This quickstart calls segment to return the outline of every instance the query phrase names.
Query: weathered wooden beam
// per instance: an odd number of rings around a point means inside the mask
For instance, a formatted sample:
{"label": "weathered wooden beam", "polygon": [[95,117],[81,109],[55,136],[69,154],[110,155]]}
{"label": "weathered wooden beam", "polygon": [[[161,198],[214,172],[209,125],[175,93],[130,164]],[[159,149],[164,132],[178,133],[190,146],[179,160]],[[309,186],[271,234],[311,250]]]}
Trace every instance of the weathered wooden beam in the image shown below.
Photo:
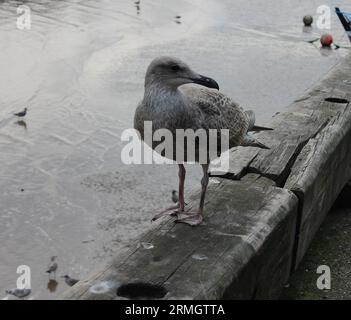
{"label": "weathered wooden beam", "polygon": [[[351,98],[351,54],[330,72],[320,83],[301,98],[297,100],[283,113],[277,115],[269,126],[274,127],[274,132],[263,132],[258,138],[270,146],[271,150],[248,151],[238,150],[232,150],[230,161],[230,169],[226,177],[241,177],[248,172],[255,172],[273,179],[277,185],[292,190],[299,196],[301,209],[298,227],[298,238],[295,266],[299,264],[310,243],[336,198],[351,176],[350,168],[351,164],[351,138],[349,102]],[[235,159],[239,160],[237,165]]]}
{"label": "weathered wooden beam", "polygon": [[[291,263],[297,213],[297,198],[292,192],[272,186],[272,181],[255,175],[248,175],[242,182],[212,179],[209,187],[206,205],[206,215],[204,224],[194,228],[181,224],[175,224],[172,218],[144,235],[123,257],[117,257],[112,263],[90,278],[77,284],[61,298],[71,299],[120,299],[117,292],[139,298],[152,298],[153,290],[166,290],[165,299],[193,299],[252,298],[256,297],[269,298],[277,295],[277,290],[288,280]],[[192,197],[190,206],[197,206],[198,193]],[[107,283],[111,284],[108,290],[96,290],[100,283],[102,288]],[[265,274],[270,273],[269,280]],[[132,284],[128,290],[128,284]]]}
{"label": "weathered wooden beam", "polygon": [[332,117],[337,116],[343,109],[346,103],[351,100],[351,55],[347,55],[349,56],[337,66],[315,87],[309,91],[293,103],[282,113],[277,113],[272,119],[268,126],[274,129],[274,131],[266,131],[256,134],[256,137],[265,144],[269,146],[270,150],[237,147],[231,150],[229,160],[229,170],[224,172],[217,169],[210,173],[213,176],[221,176],[229,178],[239,178],[249,172],[253,172],[261,174],[274,180],[278,186],[283,185],[288,176],[291,167],[304,145],[324,127]]}
{"label": "weathered wooden beam", "polygon": [[[253,148],[245,148],[241,147],[231,150],[229,162],[229,171],[225,173],[225,176],[230,178],[232,176],[239,177],[248,172],[258,173],[275,180],[279,186],[287,177],[289,170],[297,155],[310,138],[316,135],[327,123],[329,119],[341,112],[345,104],[329,102],[314,98],[295,103],[284,112],[275,116],[269,125],[275,131],[267,131],[257,134],[257,138],[265,144],[269,146],[271,150],[260,150]],[[219,176],[222,174],[217,171],[211,176]],[[338,97],[342,96],[339,92]]]}
{"label": "weathered wooden beam", "polygon": [[242,150],[233,149],[230,155],[230,168],[224,177],[242,177],[249,172],[254,172],[273,179],[277,186],[283,187],[293,191],[298,195],[300,202],[300,211],[298,220],[295,267],[299,264],[317,230],[340,192],[351,176],[351,149],[350,108],[349,101],[351,101],[351,53],[347,58],[329,72],[321,82],[287,108],[285,112],[276,115],[269,125],[275,131],[263,132],[258,137],[264,144],[271,146],[271,150]]}
{"label": "weathered wooden beam", "polygon": [[298,231],[298,240],[295,266],[297,266],[301,260],[312,240],[315,234],[341,191],[351,177],[351,105],[344,104],[343,109],[337,116],[332,118],[328,123],[314,138],[310,139],[301,151],[291,169],[291,173],[284,187],[291,190],[299,197],[301,209],[300,213]]}

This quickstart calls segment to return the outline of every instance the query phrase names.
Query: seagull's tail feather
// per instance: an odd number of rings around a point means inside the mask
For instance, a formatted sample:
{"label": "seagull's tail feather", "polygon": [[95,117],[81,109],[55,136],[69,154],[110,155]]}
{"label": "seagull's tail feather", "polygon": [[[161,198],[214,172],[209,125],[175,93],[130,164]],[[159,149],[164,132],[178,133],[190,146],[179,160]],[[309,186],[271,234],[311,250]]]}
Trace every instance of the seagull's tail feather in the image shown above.
{"label": "seagull's tail feather", "polygon": [[255,115],[255,114],[253,110],[246,110],[248,111],[244,111],[244,113],[248,121],[248,132],[253,131],[257,132],[261,131],[265,131],[272,130],[274,129],[268,127],[260,126],[255,125],[255,120],[256,122]]}
{"label": "seagull's tail feather", "polygon": [[253,131],[257,132],[262,131],[267,131],[274,130],[274,129],[269,127],[259,126],[254,125],[249,131]]}
{"label": "seagull's tail feather", "polygon": [[248,111],[244,111],[244,113],[248,121],[248,131],[251,131],[255,124],[256,119],[255,118],[255,114],[253,110],[246,110]]}

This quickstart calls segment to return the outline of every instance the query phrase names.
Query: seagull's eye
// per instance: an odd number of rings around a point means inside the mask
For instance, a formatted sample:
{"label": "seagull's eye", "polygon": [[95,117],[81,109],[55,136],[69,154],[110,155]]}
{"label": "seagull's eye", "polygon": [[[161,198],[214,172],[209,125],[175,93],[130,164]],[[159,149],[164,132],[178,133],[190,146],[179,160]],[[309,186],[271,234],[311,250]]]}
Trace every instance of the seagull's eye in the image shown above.
{"label": "seagull's eye", "polygon": [[176,72],[180,70],[180,66],[176,65],[172,65],[174,66],[171,66],[171,69]]}

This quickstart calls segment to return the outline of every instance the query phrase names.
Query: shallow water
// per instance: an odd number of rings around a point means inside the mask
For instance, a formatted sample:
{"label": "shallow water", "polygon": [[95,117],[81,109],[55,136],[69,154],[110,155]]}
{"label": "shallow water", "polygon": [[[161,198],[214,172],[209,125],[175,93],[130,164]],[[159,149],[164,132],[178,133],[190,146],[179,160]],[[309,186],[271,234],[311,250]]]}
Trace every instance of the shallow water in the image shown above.
{"label": "shallow water", "polygon": [[[328,71],[348,50],[324,51],[303,41],[315,38],[324,31],[314,29],[309,33],[302,32],[301,17],[307,13],[315,13],[318,5],[332,3],[332,1],[294,1],[281,0],[279,8],[273,0],[264,1],[166,0],[140,0],[139,5],[132,0],[48,1],[24,1],[31,10],[32,23],[30,31],[16,29],[17,8],[23,1],[0,1],[0,201],[0,297],[6,297],[4,290],[16,286],[16,266],[24,264],[31,267],[32,285],[31,299],[53,299],[68,286],[58,277],[66,273],[75,278],[83,278],[151,226],[150,220],[155,211],[168,205],[171,200],[171,190],[177,188],[177,170],[175,166],[140,165],[128,166],[121,162],[120,153],[123,146],[120,137],[123,130],[132,127],[134,110],[143,93],[143,79],[147,65],[154,57],[163,54],[178,56],[186,61],[197,71],[217,80],[222,90],[244,106],[256,110],[258,121],[263,123],[290,103]],[[52,254],[58,256],[57,288],[50,286],[45,270]],[[337,17],[332,13],[332,32],[338,44],[349,45]],[[201,169],[190,165],[186,182],[188,189],[198,186]],[[22,123],[12,116],[12,112],[21,111],[25,105],[29,107],[28,115]],[[342,8],[351,10],[347,0],[339,2]]]}

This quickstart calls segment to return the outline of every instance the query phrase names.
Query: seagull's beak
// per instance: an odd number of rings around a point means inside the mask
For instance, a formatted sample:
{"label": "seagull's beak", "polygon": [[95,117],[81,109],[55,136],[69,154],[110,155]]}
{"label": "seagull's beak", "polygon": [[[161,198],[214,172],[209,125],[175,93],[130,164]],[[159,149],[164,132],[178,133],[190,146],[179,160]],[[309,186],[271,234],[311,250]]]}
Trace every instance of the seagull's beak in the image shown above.
{"label": "seagull's beak", "polygon": [[219,90],[219,86],[217,82],[214,79],[200,75],[197,75],[197,76],[191,79],[194,83],[204,86],[205,86],[209,88],[213,88]]}

